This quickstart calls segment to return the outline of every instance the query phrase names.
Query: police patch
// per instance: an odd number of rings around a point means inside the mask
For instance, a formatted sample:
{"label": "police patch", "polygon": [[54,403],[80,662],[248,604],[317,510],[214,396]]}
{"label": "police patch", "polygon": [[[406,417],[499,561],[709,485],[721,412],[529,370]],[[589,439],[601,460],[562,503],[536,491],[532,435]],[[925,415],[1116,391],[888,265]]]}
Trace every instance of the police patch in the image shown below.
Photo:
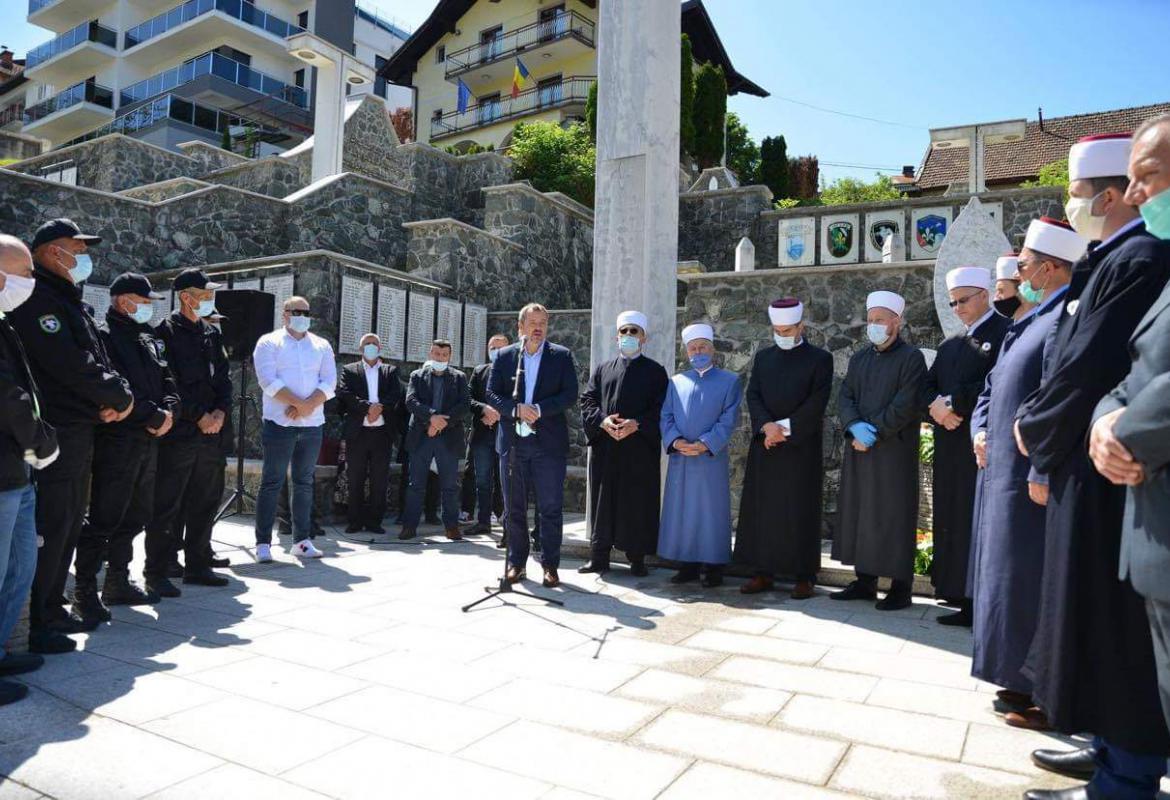
{"label": "police patch", "polygon": [[41,316],[38,320],[39,326],[45,333],[54,334],[60,330],[61,326],[60,320],[53,314]]}

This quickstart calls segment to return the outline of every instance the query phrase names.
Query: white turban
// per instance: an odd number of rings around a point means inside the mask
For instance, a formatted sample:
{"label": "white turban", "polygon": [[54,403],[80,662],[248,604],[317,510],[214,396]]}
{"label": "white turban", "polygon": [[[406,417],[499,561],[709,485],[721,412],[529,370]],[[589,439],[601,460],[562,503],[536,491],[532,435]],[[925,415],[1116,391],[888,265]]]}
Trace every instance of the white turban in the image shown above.
{"label": "white turban", "polygon": [[987,289],[991,286],[991,274],[988,269],[981,267],[959,267],[948,272],[946,276],[946,284],[948,290],[964,287]]}
{"label": "white turban", "polygon": [[1018,259],[1017,255],[1006,255],[998,258],[996,264],[996,280],[1019,280]]}
{"label": "white turban", "polygon": [[1069,181],[1104,177],[1127,176],[1132,139],[1131,133],[1109,134],[1081,138],[1069,150]]}
{"label": "white turban", "polygon": [[1076,262],[1083,256],[1087,248],[1088,242],[1085,238],[1078,234],[1066,223],[1045,217],[1031,221],[1022,247],[1069,262]]}
{"label": "white turban", "polygon": [[712,326],[705,323],[695,323],[685,327],[680,334],[685,345],[696,339],[705,339],[713,342],[714,336]]}
{"label": "white turban", "polygon": [[772,325],[777,326],[786,326],[795,325],[801,322],[803,315],[803,304],[792,298],[783,298],[772,303],[768,309],[769,318]]}
{"label": "white turban", "polygon": [[616,325],[618,330],[628,324],[632,324],[637,326],[644,332],[648,332],[648,319],[644,313],[634,310],[628,310],[620,313],[617,318]]}
{"label": "white turban", "polygon": [[905,308],[905,300],[899,295],[893,292],[878,290],[870,293],[867,298],[866,307],[867,311],[877,307],[888,309],[898,316],[902,316]]}

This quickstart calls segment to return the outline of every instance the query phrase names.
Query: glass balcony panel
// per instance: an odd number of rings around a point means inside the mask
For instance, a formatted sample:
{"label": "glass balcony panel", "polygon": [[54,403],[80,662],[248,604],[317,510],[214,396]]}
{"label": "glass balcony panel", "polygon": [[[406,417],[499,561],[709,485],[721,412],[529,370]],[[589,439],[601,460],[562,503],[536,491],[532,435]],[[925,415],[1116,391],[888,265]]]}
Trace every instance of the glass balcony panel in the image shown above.
{"label": "glass balcony panel", "polygon": [[173,28],[211,11],[216,10],[283,38],[301,29],[297,26],[258,9],[251,3],[244,0],[190,0],[127,30],[124,45],[128,49],[160,35]]}

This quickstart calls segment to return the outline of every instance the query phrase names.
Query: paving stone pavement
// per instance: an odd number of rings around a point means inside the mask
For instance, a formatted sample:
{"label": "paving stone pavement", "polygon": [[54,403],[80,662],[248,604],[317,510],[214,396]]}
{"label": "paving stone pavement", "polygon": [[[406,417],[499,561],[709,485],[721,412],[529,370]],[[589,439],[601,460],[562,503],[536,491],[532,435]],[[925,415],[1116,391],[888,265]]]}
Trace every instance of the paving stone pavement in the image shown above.
{"label": "paving stone pavement", "polygon": [[390,535],[345,537],[334,527],[319,544],[328,557],[302,564],[277,545],[273,565],[252,563],[250,519],[238,518],[216,526],[216,547],[232,559],[227,588],[182,587],[184,596],[149,607],[114,609],[114,621],[81,639],[78,653],[49,658],[45,668],[27,676],[31,697],[0,713],[0,800],[46,797],[88,800],[214,798],[500,798],[674,800],[747,796],[774,798],[1017,798],[1025,788],[1071,785],[1032,767],[1027,754],[1037,746],[1064,746],[1063,738],[1008,729],[990,710],[993,688],[969,677],[970,633],[939,627],[936,604],[917,597],[911,609],[883,614],[866,603],[794,602],[781,592],[745,598],[734,580],[717,590],[672,586],[664,569],[638,580],[619,567],[601,580],[574,572],[580,561],[563,563],[561,589],[525,588],[564,601],[563,609],[516,596],[460,611],[500,575],[501,554],[486,537],[453,544],[430,528],[414,543],[399,543]]}

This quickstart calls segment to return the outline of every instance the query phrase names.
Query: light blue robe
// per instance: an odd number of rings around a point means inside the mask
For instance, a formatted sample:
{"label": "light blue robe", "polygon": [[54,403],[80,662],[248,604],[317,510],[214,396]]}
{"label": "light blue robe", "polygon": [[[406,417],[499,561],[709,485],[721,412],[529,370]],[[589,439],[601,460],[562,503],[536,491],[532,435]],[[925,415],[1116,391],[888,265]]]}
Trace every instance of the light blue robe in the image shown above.
{"label": "light blue robe", "polygon": [[[669,385],[660,420],[663,442],[669,457],[659,536],[658,555],[673,561],[725,564],[731,561],[731,522],[728,442],[738,422],[738,411],[742,397],[738,375],[713,366],[703,376],[693,369],[674,375]],[[700,456],[684,456],[670,447],[680,437],[689,442],[702,441],[710,451]]]}

